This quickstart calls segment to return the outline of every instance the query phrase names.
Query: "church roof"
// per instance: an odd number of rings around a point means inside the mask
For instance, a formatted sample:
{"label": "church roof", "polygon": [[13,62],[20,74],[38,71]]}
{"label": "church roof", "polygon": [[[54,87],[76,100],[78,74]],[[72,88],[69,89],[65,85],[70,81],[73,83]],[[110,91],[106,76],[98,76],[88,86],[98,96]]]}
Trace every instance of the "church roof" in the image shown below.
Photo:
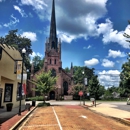
{"label": "church roof", "polygon": [[57,37],[56,28],[56,24],[55,11],[55,0],[53,0],[52,7],[51,21],[50,28],[50,43],[55,42],[57,45]]}

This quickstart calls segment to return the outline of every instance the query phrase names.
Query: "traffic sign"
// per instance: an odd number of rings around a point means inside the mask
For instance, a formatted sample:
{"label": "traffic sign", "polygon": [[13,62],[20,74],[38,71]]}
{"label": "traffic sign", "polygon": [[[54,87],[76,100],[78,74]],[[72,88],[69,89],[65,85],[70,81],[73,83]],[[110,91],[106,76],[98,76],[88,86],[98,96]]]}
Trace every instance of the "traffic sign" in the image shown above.
{"label": "traffic sign", "polygon": [[83,92],[81,91],[79,91],[79,96],[83,96]]}

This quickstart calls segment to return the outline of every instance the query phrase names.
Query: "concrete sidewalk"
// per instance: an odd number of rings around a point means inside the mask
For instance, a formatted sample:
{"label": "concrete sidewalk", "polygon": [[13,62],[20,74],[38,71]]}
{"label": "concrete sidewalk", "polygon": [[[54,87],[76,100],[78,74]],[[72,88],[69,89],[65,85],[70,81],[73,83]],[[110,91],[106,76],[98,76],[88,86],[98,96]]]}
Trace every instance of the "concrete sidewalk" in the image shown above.
{"label": "concrete sidewalk", "polygon": [[89,107],[89,109],[95,111],[95,112],[103,114],[107,116],[119,118],[123,119],[126,118],[130,118],[130,107],[128,104],[129,112],[128,110],[126,111],[127,110],[122,110],[117,107],[117,105],[112,104],[108,104],[102,103],[101,104],[97,104],[95,108],[95,106],[91,107]]}
{"label": "concrete sidewalk", "polygon": [[[17,114],[18,114],[19,110],[19,107],[16,107],[12,109],[12,111],[7,112],[6,108],[0,109],[0,124],[2,124],[4,122]],[[22,105],[21,107],[21,111],[24,111],[25,109],[25,105]]]}

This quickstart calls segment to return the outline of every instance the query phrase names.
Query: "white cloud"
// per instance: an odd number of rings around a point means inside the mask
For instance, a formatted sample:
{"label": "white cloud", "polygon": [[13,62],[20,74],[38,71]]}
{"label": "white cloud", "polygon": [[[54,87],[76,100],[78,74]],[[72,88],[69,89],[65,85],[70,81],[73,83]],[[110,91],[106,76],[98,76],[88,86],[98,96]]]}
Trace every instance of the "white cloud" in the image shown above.
{"label": "white cloud", "polygon": [[[97,20],[104,17],[104,16],[107,12],[106,6],[107,0],[92,0],[84,0],[80,1],[70,0],[70,4],[68,6],[68,1],[63,0],[62,2],[58,1],[57,4],[56,12],[57,16],[57,25],[59,32],[61,32],[67,35],[71,36],[71,35],[73,36],[70,42],[75,39],[83,37],[84,39],[88,39],[88,37],[97,37],[100,35],[104,36],[103,37],[102,40],[104,44],[107,44],[111,42],[118,44],[125,48],[129,48],[129,44],[130,43],[126,42],[126,38],[124,36],[123,37],[124,31],[113,30],[113,23],[107,18],[105,22],[104,23],[96,24],[98,23]],[[126,29],[128,32],[128,27]]]}
{"label": "white cloud", "polygon": [[[102,40],[104,44],[107,44],[111,42],[118,44],[125,48],[129,48],[129,43],[125,41],[126,39],[123,35],[124,31],[120,31],[116,30],[113,29],[113,23],[107,18],[105,22],[103,23],[98,24],[97,20],[104,17],[107,12],[107,10],[106,5],[108,0],[75,0],[69,0],[69,5],[67,0],[61,0],[63,1],[58,0],[56,2],[55,0],[56,10],[56,20],[58,33],[59,37],[61,37],[63,42],[71,43],[74,39],[83,38],[86,40],[90,37],[97,37],[100,35],[102,35]],[[50,20],[51,16],[52,0],[21,0],[21,3],[24,5],[31,5],[35,10],[37,14],[41,20],[45,20],[45,18],[49,20]],[[126,29],[128,30],[128,26]]]}
{"label": "white cloud", "polygon": [[18,11],[21,15],[23,17],[27,17],[27,14],[23,11],[25,10],[20,9],[18,6],[14,5],[14,9]]}
{"label": "white cloud", "polygon": [[33,42],[37,41],[37,37],[36,33],[30,32],[22,32],[24,33],[20,35],[23,37],[29,38],[32,42]]}
{"label": "white cloud", "polygon": [[[102,40],[104,44],[107,44],[111,42],[117,43],[123,47],[125,48],[129,48],[129,44],[130,43],[126,42],[126,38],[123,36],[124,32],[125,31],[122,31],[118,32],[118,31],[113,29],[113,23],[108,19],[106,19],[106,23],[102,23],[98,25],[98,32],[99,36],[101,33],[103,35],[103,39]],[[127,26],[126,30],[128,28]]]}
{"label": "white cloud", "polygon": [[120,51],[120,50],[117,51],[109,49],[108,57],[114,57],[112,58],[121,57],[125,57],[127,55],[125,53]]}
{"label": "white cloud", "polygon": [[71,35],[67,35],[63,33],[59,33],[58,31],[58,35],[62,40],[63,41],[69,43],[71,43],[72,40],[76,38],[76,37]]}
{"label": "white cloud", "polygon": [[92,60],[88,60],[84,61],[84,64],[87,66],[93,66],[98,64],[99,63],[98,59],[94,58],[90,59]]}
{"label": "white cloud", "polygon": [[[75,0],[69,0],[69,4],[68,5],[68,1],[64,0],[60,1],[61,0],[57,0],[56,2],[55,0],[56,10],[56,21],[57,25],[58,35],[61,36],[62,40],[69,43],[73,41],[72,40],[83,37],[83,38],[87,39],[89,35],[90,36],[96,36],[98,35],[97,30],[97,24],[96,24],[98,19],[103,17],[106,13],[107,11],[106,6],[107,0],[102,0],[98,1],[94,0],[95,1],[89,0],[76,0],[76,3]],[[45,18],[49,20],[50,20],[51,16],[52,0],[46,0],[45,2],[42,0],[21,0],[21,3],[24,5],[31,5],[34,7],[37,14],[41,20],[45,20]]]}
{"label": "white cloud", "polygon": [[125,33],[129,35],[130,35],[130,25],[128,25],[125,30]]}
{"label": "white cloud", "polygon": [[29,55],[31,59],[31,64],[32,62],[33,57],[37,56],[41,56],[39,57],[43,58],[43,55],[38,52],[33,52],[33,53]]}
{"label": "white cloud", "polygon": [[13,15],[12,13],[11,18],[14,19],[9,21],[11,22],[7,23],[6,23],[2,26],[6,27],[10,27],[9,28],[14,25],[14,26],[19,22],[19,18],[18,20],[17,18],[13,16]]}
{"label": "white cloud", "polygon": [[72,36],[73,39],[71,39],[71,41],[78,38],[84,37],[83,38],[87,39],[88,36],[98,36],[97,30],[97,26],[96,21],[100,18],[104,16],[107,11],[106,6],[106,4],[107,0],[95,1],[97,0],[91,1],[93,0],[83,0],[81,1],[77,0],[75,3],[75,0],[69,0],[69,4],[68,5],[68,1],[64,0],[61,2],[62,1],[57,1],[56,12],[57,19],[57,23],[58,31],[61,32],[62,32],[67,35]]}
{"label": "white cloud", "polygon": [[100,84],[106,87],[116,86],[117,88],[119,86],[120,76],[119,78],[120,72],[117,70],[109,70],[107,71],[103,70],[103,71],[98,73],[98,77]]}
{"label": "white cloud", "polygon": [[24,5],[30,5],[34,7],[34,9],[39,10],[43,10],[45,5],[46,6],[48,5],[46,4],[45,3],[43,0],[21,0],[21,3]]}
{"label": "white cloud", "polygon": [[33,58],[33,57],[38,56],[43,57],[43,55],[38,52],[33,52],[33,53],[29,55],[29,56]]}
{"label": "white cloud", "polygon": [[103,59],[103,61],[102,66],[107,67],[114,67],[115,63],[114,62],[107,59]]}

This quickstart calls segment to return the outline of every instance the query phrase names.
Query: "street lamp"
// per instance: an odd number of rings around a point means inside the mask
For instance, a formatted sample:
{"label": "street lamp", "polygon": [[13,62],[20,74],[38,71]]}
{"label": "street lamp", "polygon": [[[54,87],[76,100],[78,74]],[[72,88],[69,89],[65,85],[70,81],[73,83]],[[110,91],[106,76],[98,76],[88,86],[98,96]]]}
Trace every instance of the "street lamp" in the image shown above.
{"label": "street lamp", "polygon": [[87,86],[87,78],[85,78],[85,73],[86,72],[82,71],[83,77],[83,105],[85,105],[85,86]]}
{"label": "street lamp", "polygon": [[19,94],[20,99],[19,104],[19,110],[18,115],[21,115],[21,103],[22,95],[22,91],[23,77],[23,70],[24,66],[23,68],[24,59],[26,51],[26,49],[24,47],[22,50],[22,57],[23,55],[22,61],[22,65],[21,78],[21,83],[19,91],[20,96]]}
{"label": "street lamp", "polygon": [[83,77],[83,105],[85,105],[85,90],[84,77],[84,71],[82,71]]}

